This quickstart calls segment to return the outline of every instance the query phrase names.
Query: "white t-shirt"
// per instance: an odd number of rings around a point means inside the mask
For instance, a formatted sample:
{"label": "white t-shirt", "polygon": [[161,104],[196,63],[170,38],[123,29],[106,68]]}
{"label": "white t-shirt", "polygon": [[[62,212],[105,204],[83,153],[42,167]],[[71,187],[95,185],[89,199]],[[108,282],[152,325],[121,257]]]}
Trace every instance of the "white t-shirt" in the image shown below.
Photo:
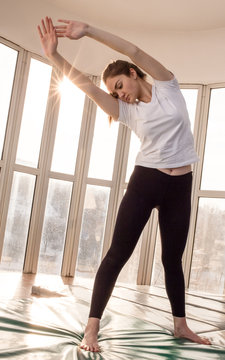
{"label": "white t-shirt", "polygon": [[118,120],[134,131],[141,141],[141,145],[140,150],[137,155],[135,164],[146,167],[157,168],[174,168],[194,163],[199,160],[194,148],[194,142],[188,113],[185,101],[175,77],[171,80],[165,81],[154,80],[152,87],[152,97],[151,102],[147,103],[140,101],[134,104],[127,103],[119,99],[119,116]]}

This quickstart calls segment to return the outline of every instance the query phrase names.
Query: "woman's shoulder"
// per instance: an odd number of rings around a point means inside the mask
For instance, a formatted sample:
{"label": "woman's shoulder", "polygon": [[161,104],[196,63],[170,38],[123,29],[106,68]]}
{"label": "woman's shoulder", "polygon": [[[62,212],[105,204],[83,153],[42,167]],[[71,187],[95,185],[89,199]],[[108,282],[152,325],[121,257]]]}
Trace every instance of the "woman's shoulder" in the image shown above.
{"label": "woman's shoulder", "polygon": [[166,89],[180,89],[180,87],[177,79],[173,74],[173,78],[170,80],[163,81],[161,80],[153,79],[155,87],[157,88]]}

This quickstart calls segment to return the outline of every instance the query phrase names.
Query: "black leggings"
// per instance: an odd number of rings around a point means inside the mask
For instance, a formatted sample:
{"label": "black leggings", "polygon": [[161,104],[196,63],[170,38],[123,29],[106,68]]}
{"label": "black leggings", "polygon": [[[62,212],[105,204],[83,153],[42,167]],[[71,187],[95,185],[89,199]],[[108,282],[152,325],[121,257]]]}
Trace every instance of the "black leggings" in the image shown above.
{"label": "black leggings", "polygon": [[148,168],[140,166],[136,166],[128,184],[127,190],[122,200],[118,213],[111,246],[103,260],[97,272],[94,285],[90,310],[89,317],[95,317],[100,319],[112,292],[117,278],[122,268],[131,255],[136,245],[142,231],[151,214],[152,209],[157,207],[159,214],[159,224],[161,236],[162,248],[162,261],[165,273],[165,281],[167,294],[171,305],[173,315],[179,317],[185,317],[185,292],[184,279],[182,267],[182,256],[185,246],[188,234],[191,204],[192,171],[184,175],[174,176],[168,175],[156,169]]}

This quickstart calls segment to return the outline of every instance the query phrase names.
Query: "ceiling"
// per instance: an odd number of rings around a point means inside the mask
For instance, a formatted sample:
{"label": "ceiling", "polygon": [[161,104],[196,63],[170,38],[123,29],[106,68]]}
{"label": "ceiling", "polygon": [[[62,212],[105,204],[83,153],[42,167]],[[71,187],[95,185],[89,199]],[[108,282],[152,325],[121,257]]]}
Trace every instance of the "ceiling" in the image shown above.
{"label": "ceiling", "polygon": [[[155,57],[176,74],[180,82],[203,83],[225,82],[225,0],[112,0],[22,0],[0,0],[0,36],[11,41],[32,52],[43,56],[37,31],[36,26],[45,15],[52,16],[54,23],[59,18],[74,19],[81,20],[103,29],[114,33],[134,43]],[[110,60],[124,57],[92,39],[84,38],[78,41],[72,41],[68,39],[60,39],[59,50],[66,58],[82,71],[93,74],[98,75]]]}
{"label": "ceiling", "polygon": [[219,28],[225,26],[225,0],[133,0],[115,0],[111,1],[107,0],[46,0],[54,6],[63,9],[68,9],[72,14],[86,21],[94,22],[100,26],[116,26],[116,28],[134,27],[143,30],[180,30],[184,31],[203,30],[210,30]]}

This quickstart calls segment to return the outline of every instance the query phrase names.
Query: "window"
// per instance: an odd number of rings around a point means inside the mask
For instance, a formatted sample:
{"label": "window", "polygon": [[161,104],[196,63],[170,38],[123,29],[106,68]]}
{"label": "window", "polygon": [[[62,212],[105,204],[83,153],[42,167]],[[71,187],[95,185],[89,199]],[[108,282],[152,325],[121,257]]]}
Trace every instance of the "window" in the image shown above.
{"label": "window", "polygon": [[3,147],[5,138],[5,134],[9,109],[14,78],[17,59],[18,53],[17,51],[11,48],[0,43],[0,147],[1,159],[2,157]]}
{"label": "window", "polygon": [[207,123],[207,128],[201,184],[200,185],[196,227],[190,279],[190,289],[196,291],[201,291],[211,293],[224,294],[225,243],[224,230],[225,208],[225,174],[224,167],[220,164],[223,164],[223,156],[225,148],[224,143],[225,128],[224,124],[225,110],[224,112],[225,88],[216,88],[211,90],[208,116]]}
{"label": "window", "polygon": [[65,173],[70,174],[74,174],[77,153],[79,140],[80,136],[80,131],[83,113],[84,101],[85,97],[83,92],[80,90],[71,82],[65,77],[59,87],[61,94],[61,99],[57,127],[51,170],[57,172]]}
{"label": "window", "polygon": [[[112,187],[112,182],[117,141],[119,124],[113,121],[110,125],[106,114],[98,107],[96,114],[92,144],[90,156],[89,168],[87,173],[84,206],[82,212],[82,220],[78,252],[76,271],[76,276],[89,278],[93,278],[101,261],[103,244],[105,236],[105,231],[110,195]],[[100,87],[106,91],[104,84],[102,82]]]}
{"label": "window", "polygon": [[[106,114],[98,106],[97,111],[93,140],[92,147],[89,169],[88,176],[92,178],[108,180],[111,180],[113,172],[115,155],[117,141],[118,129],[118,123],[114,121],[110,125]],[[102,81],[101,88],[105,91],[107,91]]]}
{"label": "window", "polygon": [[[56,96],[49,91],[53,83],[52,67],[37,57],[13,45],[7,46],[5,41],[0,46],[0,144],[1,155],[11,141],[19,146],[12,151],[5,151],[1,159],[0,195],[3,201],[0,203],[1,221],[0,241],[3,246],[2,256],[0,268],[31,272],[43,272],[60,274],[62,267],[65,275],[74,275],[83,278],[93,278],[102,259],[102,253],[106,251],[110,245],[117,210],[135,164],[135,159],[141,143],[134,133],[130,134],[130,130],[117,122],[109,124],[107,116],[99,107],[95,113],[95,107],[88,98],[67,79],[63,79]],[[196,179],[193,190],[193,195],[195,206],[192,228],[196,227],[190,239],[193,255],[191,264],[191,255],[186,275],[190,274],[190,289],[196,291],[224,293],[225,242],[223,225],[225,217],[225,174],[223,167],[224,140],[225,136],[224,116],[225,85],[219,87],[205,86],[206,91],[211,88],[211,96],[206,102],[203,114],[209,108],[207,127],[195,126],[195,118],[201,109],[196,110],[201,102],[196,99],[201,96],[200,86],[188,85],[182,91],[186,101],[192,128],[196,133],[197,148],[203,152],[202,145],[205,141],[204,160],[196,166]],[[119,276],[118,281],[129,283],[136,283],[137,277],[144,282],[151,278],[151,283],[157,286],[164,286],[164,279],[161,257],[160,233],[157,229],[157,216],[154,215],[143,232],[131,257]],[[21,66],[23,59],[21,51],[26,55],[27,63]],[[150,254],[151,259],[147,259],[146,254]],[[19,75],[18,68],[22,69]],[[13,119],[11,114],[16,113]]]}
{"label": "window", "polygon": [[99,186],[88,185],[86,191],[83,213],[82,222],[82,228],[80,238],[77,264],[76,275],[80,277],[85,277],[92,278],[95,274],[101,261],[102,249],[104,237],[105,226],[108,204],[109,199],[110,189],[105,187]]}
{"label": "window", "polygon": [[41,246],[38,265],[38,271],[40,272],[52,274],[60,274],[61,267],[66,233],[68,216],[70,204],[72,189],[72,183],[70,182],[59,180],[54,179],[50,179],[47,199],[45,215],[43,228],[42,235]]}
{"label": "window", "polygon": [[201,188],[203,190],[214,190],[225,191],[225,173],[224,166],[225,140],[225,110],[224,106],[225,98],[225,88],[211,90],[210,104],[208,120],[208,124],[206,142],[205,149],[203,170]]}
{"label": "window", "polygon": [[225,274],[225,199],[200,198],[199,203],[194,247],[190,281],[190,290],[201,291],[211,293],[224,294]]}
{"label": "window", "polygon": [[22,120],[19,139],[16,162],[18,164],[34,167],[38,166],[40,147],[47,103],[52,69],[50,66],[35,59],[31,59],[27,88]]}
{"label": "window", "polygon": [[1,269],[18,271],[22,271],[23,267],[29,224],[34,191],[35,181],[35,176],[16,172],[14,174],[12,187],[10,199],[8,215],[7,219],[3,250],[2,259],[0,266]]}

